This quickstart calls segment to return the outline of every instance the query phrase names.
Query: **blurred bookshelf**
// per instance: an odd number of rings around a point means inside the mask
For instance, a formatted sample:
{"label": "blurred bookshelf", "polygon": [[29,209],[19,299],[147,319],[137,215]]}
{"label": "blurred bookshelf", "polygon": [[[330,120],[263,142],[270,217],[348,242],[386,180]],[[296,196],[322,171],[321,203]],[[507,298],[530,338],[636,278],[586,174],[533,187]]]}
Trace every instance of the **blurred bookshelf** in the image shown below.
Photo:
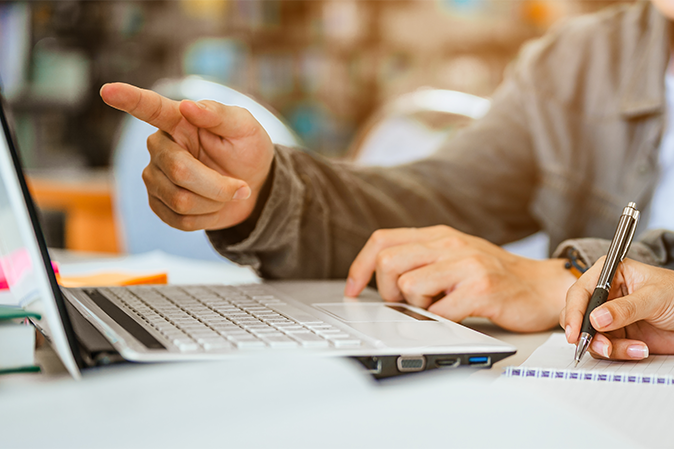
{"label": "blurred bookshelf", "polygon": [[13,115],[24,164],[40,173],[52,169],[98,169],[108,167],[123,114],[104,105],[97,94],[104,82],[123,81],[150,89],[161,78],[177,78],[192,74],[201,75],[250,95],[282,116],[311,150],[336,159],[344,155],[357,131],[381,105],[399,95],[423,86],[456,90],[488,97],[502,80],[504,70],[526,40],[542,35],[554,22],[620,2],[597,0],[224,0],[120,1],[61,0],[57,1],[0,1],[0,78]]}
{"label": "blurred bookshelf", "polygon": [[[453,89],[488,97],[502,79],[503,70],[525,40],[541,35],[551,24],[563,18],[594,10],[616,2],[596,0],[583,1],[485,0],[184,0],[162,1],[63,1],[0,2],[0,16],[5,19],[2,45],[22,46],[16,59],[22,70],[9,97],[15,116],[25,163],[38,169],[63,165],[89,167],[106,166],[109,162],[117,125],[123,115],[104,106],[98,97],[99,86],[108,81],[126,81],[149,89],[160,78],[199,74],[256,97],[282,115],[301,136],[309,149],[333,156],[341,156],[359,126],[382,102],[421,86]],[[5,36],[11,32],[24,35]]]}

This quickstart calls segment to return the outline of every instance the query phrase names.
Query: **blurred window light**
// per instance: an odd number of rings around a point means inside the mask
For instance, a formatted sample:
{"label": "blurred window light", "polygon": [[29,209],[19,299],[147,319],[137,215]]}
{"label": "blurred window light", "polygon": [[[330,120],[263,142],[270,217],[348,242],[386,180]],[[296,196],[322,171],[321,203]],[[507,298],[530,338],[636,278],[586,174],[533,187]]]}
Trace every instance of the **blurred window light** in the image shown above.
{"label": "blurred window light", "polygon": [[183,70],[185,75],[199,75],[230,86],[242,88],[244,83],[246,63],[248,56],[248,50],[245,44],[237,39],[221,38],[204,38],[194,42],[187,47],[183,59]]}
{"label": "blurred window light", "polygon": [[364,19],[364,13],[359,6],[358,1],[350,0],[327,1],[323,7],[323,29],[324,33],[328,38],[348,44],[357,41],[363,31]]}
{"label": "blurred window light", "polygon": [[448,90],[426,89],[421,89],[401,96],[394,101],[392,109],[396,114],[411,114],[420,111],[427,111],[442,112],[463,115],[474,119],[478,119],[482,117],[487,113],[491,106],[490,100],[474,96],[466,93]]}
{"label": "blurred window light", "polygon": [[181,5],[184,12],[193,17],[212,20],[218,20],[225,15],[229,6],[229,2],[224,0],[182,0]]}
{"label": "blurred window light", "polygon": [[81,105],[86,99],[90,85],[91,62],[83,51],[74,49],[63,48],[55,38],[44,38],[37,43],[34,50],[33,79],[32,92],[38,100],[57,103],[65,106],[76,107]]}
{"label": "blurred window light", "polygon": [[30,49],[30,10],[27,3],[7,3],[0,5],[0,85],[6,98],[11,100],[22,92],[26,84]]}
{"label": "blurred window light", "polygon": [[487,5],[487,0],[440,0],[441,5],[445,7],[447,10],[461,14],[473,14],[482,12],[486,9]]}

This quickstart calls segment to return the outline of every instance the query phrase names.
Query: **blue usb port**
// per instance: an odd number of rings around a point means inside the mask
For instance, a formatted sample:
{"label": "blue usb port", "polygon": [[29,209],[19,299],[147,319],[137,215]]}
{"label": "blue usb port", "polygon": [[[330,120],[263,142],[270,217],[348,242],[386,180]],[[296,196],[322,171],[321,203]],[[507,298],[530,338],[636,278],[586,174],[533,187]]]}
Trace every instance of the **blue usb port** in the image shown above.
{"label": "blue usb port", "polygon": [[488,365],[491,359],[487,356],[473,356],[468,359],[470,365]]}

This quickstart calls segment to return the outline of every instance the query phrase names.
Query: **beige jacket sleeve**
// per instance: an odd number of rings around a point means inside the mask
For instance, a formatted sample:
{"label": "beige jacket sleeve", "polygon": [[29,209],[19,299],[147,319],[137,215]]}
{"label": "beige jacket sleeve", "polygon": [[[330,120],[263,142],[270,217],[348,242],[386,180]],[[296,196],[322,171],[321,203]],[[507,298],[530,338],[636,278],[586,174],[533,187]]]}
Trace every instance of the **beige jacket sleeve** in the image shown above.
{"label": "beige jacket sleeve", "polygon": [[373,232],[380,228],[415,227],[445,224],[500,244],[518,239],[538,230],[538,225],[527,211],[536,178],[536,170],[521,104],[517,76],[513,76],[501,86],[494,99],[494,104],[488,115],[452,139],[433,157],[411,164],[389,168],[361,168],[328,160],[294,149],[276,146],[271,192],[252,232],[241,240],[241,233],[230,230],[210,231],[208,235],[215,248],[227,258],[241,264],[251,265],[267,278],[343,278],[356,255]]}

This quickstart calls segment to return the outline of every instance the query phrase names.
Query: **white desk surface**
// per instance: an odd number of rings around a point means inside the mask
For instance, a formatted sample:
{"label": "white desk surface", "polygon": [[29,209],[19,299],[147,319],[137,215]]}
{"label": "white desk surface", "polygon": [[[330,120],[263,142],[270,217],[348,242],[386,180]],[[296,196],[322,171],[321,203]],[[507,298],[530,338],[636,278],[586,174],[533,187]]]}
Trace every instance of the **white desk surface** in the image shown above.
{"label": "white desk surface", "polygon": [[[79,383],[67,377],[54,353],[44,348],[38,352],[47,374],[0,376],[0,423],[2,447],[312,447],[568,447],[580,444],[592,447],[625,447],[654,446],[652,438],[645,443],[616,410],[593,413],[544,395],[524,382],[495,381],[504,366],[520,364],[548,337],[549,333],[522,335],[506,332],[481,319],[470,319],[465,324],[515,345],[519,352],[488,370],[475,371],[467,369],[429,372],[375,382],[350,361],[333,358],[318,358],[289,353],[264,357],[248,356],[222,362],[116,366],[87,371]],[[664,440],[662,446],[673,446]]]}

